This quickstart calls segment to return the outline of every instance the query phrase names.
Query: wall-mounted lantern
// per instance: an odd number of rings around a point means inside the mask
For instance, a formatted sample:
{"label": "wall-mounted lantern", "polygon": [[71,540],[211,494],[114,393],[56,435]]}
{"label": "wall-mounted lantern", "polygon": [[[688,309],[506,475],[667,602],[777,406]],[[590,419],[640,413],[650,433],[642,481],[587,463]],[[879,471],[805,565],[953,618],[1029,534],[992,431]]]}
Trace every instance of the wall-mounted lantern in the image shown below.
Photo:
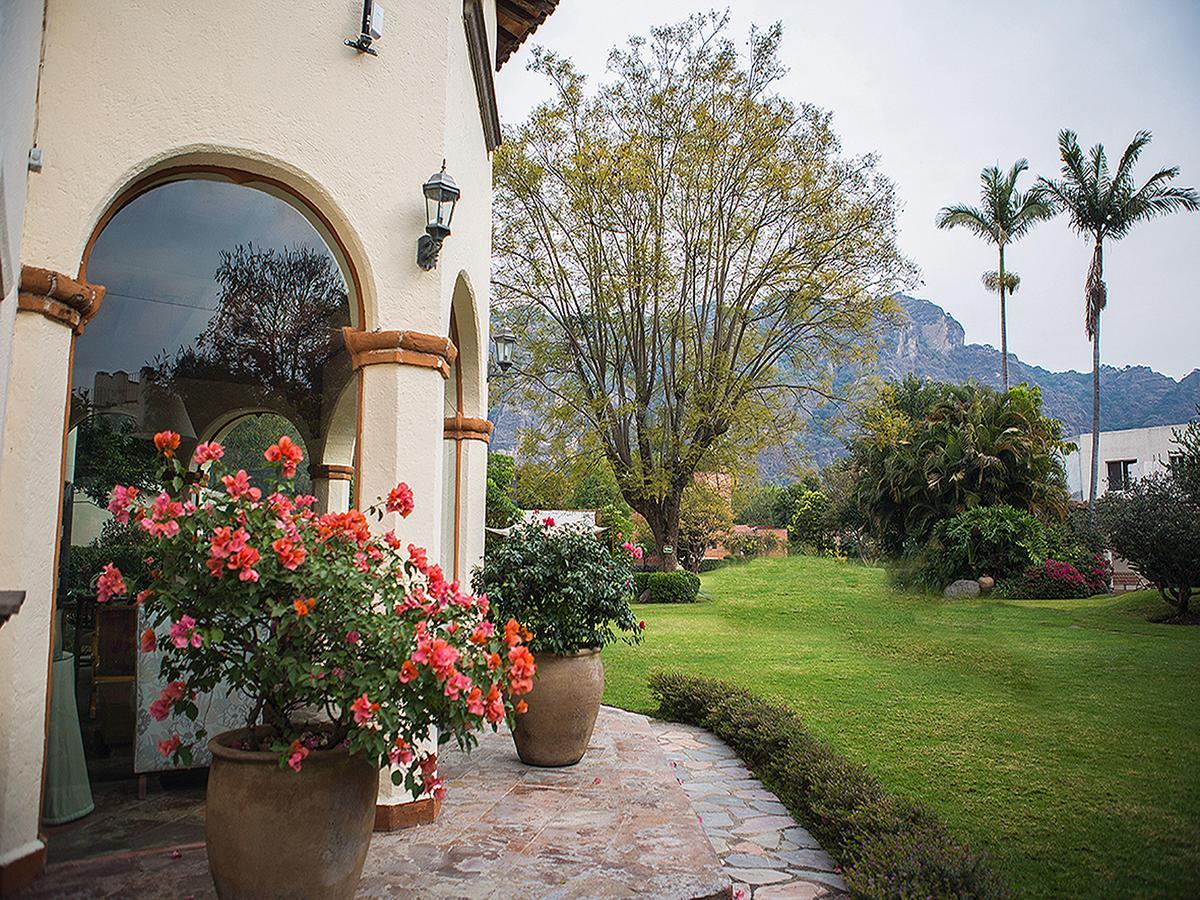
{"label": "wall-mounted lantern", "polygon": [[422,269],[431,270],[435,267],[442,243],[451,233],[450,226],[456,203],[460,195],[460,191],[454,180],[445,170],[445,160],[442,169],[433,175],[424,183],[423,188],[427,210],[427,219],[426,234],[421,236],[418,242],[417,262]]}
{"label": "wall-mounted lantern", "polygon": [[495,347],[496,364],[501,374],[506,374],[513,364],[513,354],[517,339],[514,333],[506,327],[502,327],[492,336]]}
{"label": "wall-mounted lantern", "polygon": [[363,8],[360,33],[358,37],[344,40],[344,44],[361,52],[374,56],[378,55],[377,51],[372,47],[373,42],[380,39],[383,33],[384,11],[374,0],[363,0]]}

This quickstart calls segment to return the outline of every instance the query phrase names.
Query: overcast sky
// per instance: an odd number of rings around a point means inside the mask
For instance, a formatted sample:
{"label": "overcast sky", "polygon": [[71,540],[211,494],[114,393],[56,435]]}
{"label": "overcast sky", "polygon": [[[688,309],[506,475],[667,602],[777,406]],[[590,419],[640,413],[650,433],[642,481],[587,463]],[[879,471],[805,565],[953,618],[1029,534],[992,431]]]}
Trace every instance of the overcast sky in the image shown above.
{"label": "overcast sky", "polygon": [[[941,305],[964,325],[968,341],[999,345],[998,305],[979,283],[982,272],[996,267],[995,249],[962,230],[938,231],[932,222],[939,207],[953,202],[978,202],[978,176],[982,166],[1028,158],[1033,174],[1058,175],[1056,135],[1063,126],[1075,129],[1085,147],[1099,141],[1116,158],[1139,128],[1155,135],[1138,168],[1142,180],[1162,165],[1177,164],[1183,169],[1178,184],[1200,187],[1200,0],[1046,0],[1031,2],[839,0],[832,4],[795,0],[741,0],[733,5],[731,35],[744,47],[750,24],[784,23],[782,56],[790,70],[780,89],[793,100],[813,102],[833,112],[835,126],[848,153],[878,152],[882,169],[896,183],[903,207],[900,217],[900,246],[921,268],[922,284],[913,292]],[[1195,272],[1200,246],[1200,212],[1144,223],[1123,241],[1106,247],[1105,264],[1110,300],[1102,322],[1102,359],[1113,366],[1148,365],[1178,379],[1200,365],[1200,311]],[[1082,322],[1082,288],[1091,248],[1059,219],[1039,226],[1006,253],[1006,265],[1022,276],[1022,287],[1009,308],[1009,349],[1027,362],[1053,369],[1090,370],[1090,350]],[[608,50],[629,36],[718,5],[696,0],[566,0],[531,39],[569,56],[593,79],[605,79]],[[516,122],[548,94],[543,81],[524,70],[530,56],[526,47],[497,76],[502,120]]]}

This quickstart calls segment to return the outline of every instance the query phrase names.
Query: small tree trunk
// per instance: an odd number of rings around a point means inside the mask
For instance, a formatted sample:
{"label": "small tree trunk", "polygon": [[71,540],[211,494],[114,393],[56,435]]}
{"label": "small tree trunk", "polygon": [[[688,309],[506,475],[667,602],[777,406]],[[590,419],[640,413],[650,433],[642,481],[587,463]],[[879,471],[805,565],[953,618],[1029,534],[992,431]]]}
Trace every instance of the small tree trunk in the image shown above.
{"label": "small tree trunk", "polygon": [[1009,387],[1007,349],[1006,322],[1006,290],[1004,256],[1004,245],[1001,244],[999,250],[999,285],[1000,307],[1000,330],[1002,361],[1002,380],[1003,390],[1007,393]]}
{"label": "small tree trunk", "polygon": [[1092,428],[1091,462],[1090,485],[1088,507],[1089,522],[1094,521],[1099,474],[1100,408],[1100,321],[1098,315],[1094,326],[1093,341],[1093,379]]}
{"label": "small tree trunk", "polygon": [[659,567],[664,571],[673,571],[680,568],[678,556],[679,512],[679,501],[667,498],[660,502],[651,504],[645,504],[638,510],[646,520],[654,537],[656,555],[659,561]]}

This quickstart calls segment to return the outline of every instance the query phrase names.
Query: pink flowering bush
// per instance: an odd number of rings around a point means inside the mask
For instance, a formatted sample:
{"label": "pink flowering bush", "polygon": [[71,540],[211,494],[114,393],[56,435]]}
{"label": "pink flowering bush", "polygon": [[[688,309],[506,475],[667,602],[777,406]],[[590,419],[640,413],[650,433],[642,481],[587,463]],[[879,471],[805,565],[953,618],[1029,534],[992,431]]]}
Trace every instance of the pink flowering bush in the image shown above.
{"label": "pink flowering bush", "polygon": [[[472,747],[477,729],[511,721],[525,706],[518,696],[531,690],[534,668],[527,633],[515,619],[498,628],[488,617],[489,601],[460,589],[414,543],[404,547],[393,531],[375,535],[370,523],[411,514],[414,498],[407,485],[398,485],[385,500],[365,510],[317,514],[312,496],[296,496],[290,486],[303,452],[285,436],[263,454],[278,466],[279,478],[273,485],[254,485],[244,470],[225,472],[221,445],[209,441],[196,447],[192,473],[175,457],[180,437],[167,431],[155,437],[155,445],[167,461],[170,485],[153,498],[118,484],[108,507],[119,523],[136,523],[150,538],[149,581],[136,585],[114,565],[105,565],[96,585],[99,603],[130,594],[143,604],[151,625],[139,638],[143,651],[163,650],[161,674],[167,685],[148,710],[155,719],[199,715],[196,698],[223,683],[252,701],[247,727],[258,726],[242,749],[272,749],[285,765],[298,772],[311,751],[343,745],[379,765],[409,765],[391,776],[416,796],[443,791],[433,755],[416,748],[434,726],[441,740]],[[160,742],[160,752],[190,766],[193,749],[175,736]]]}
{"label": "pink flowering bush", "polygon": [[1028,567],[1019,577],[1001,583],[998,589],[999,595],[1010,598],[1041,599],[1072,599],[1088,597],[1093,592],[1084,575],[1071,564],[1048,558],[1041,564]]}

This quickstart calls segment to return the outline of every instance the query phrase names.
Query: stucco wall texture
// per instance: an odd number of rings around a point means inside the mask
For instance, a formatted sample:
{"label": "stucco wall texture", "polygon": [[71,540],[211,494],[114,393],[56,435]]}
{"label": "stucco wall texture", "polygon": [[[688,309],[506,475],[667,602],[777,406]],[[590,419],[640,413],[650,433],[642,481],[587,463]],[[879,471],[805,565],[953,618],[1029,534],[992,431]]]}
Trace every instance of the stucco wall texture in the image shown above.
{"label": "stucco wall texture", "polygon": [[[19,262],[75,275],[97,222],[124,190],[154,172],[180,166],[223,166],[282,181],[320,212],[347,250],[342,265],[358,274],[364,330],[401,329],[447,335],[452,299],[463,340],[464,413],[485,417],[491,215],[491,170],[467,51],[462,0],[389,0],[377,57],[360,54],[342,43],[359,31],[361,0],[293,0],[281,5],[231,0],[172,5],[155,0],[46,0],[44,37],[40,32],[40,3],[4,5],[6,30],[12,8],[34,7],[38,47],[18,57],[3,53],[5,216],[9,223],[11,154],[27,152],[8,139],[10,120],[7,85],[36,84],[39,49],[44,53],[37,107],[37,142],[44,152],[44,170],[27,178]],[[25,611],[0,632],[2,683],[23,685],[0,699],[0,863],[36,848],[63,420],[69,375],[70,331],[33,314],[17,316],[16,336],[29,344],[12,352],[12,379],[6,388],[5,479],[0,482],[0,514],[8,524],[21,512],[29,540],[5,540],[0,557],[0,588],[24,587],[30,594]],[[440,549],[445,471],[442,446],[443,382],[431,369],[375,365],[363,371],[360,492],[365,503],[403,478],[413,485],[420,511],[402,524],[406,539]],[[426,273],[415,264],[416,243],[427,222],[421,184],[444,162],[463,191],[436,270]],[[487,450],[472,446],[463,477],[463,543],[467,572],[483,546],[482,498]],[[494,0],[484,6],[493,47],[495,30]],[[26,480],[18,498],[9,467]],[[6,332],[0,330],[0,348],[8,361]],[[0,328],[9,328],[13,317],[0,314]]]}

